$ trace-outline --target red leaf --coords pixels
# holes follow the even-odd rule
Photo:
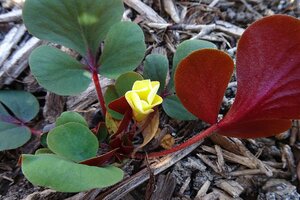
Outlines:
[[[127,110],[131,109],[131,108],[126,99],[125,96],[123,96],[119,98],[111,102],[111,103],[107,106],[111,109],[121,114],[125,114]]]
[[[87,160],[80,162],[80,164],[82,164],[90,166],[101,166],[110,161],[113,157],[115,153],[118,149],[113,149],[115,150],[112,150],[104,154]]]
[[[221,51],[212,49],[202,49],[194,52],[181,61],[176,71],[175,78],[175,82],[176,92],[180,100],[187,110],[199,118],[211,124],[216,123],[221,103],[228,83],[232,74],[234,65],[233,61],[228,55]]]
[[[276,15],[264,18],[254,23],[246,29],[239,42],[237,50],[237,73],[238,89],[235,101],[231,109],[219,125],[220,129],[228,136],[247,137],[257,137],[273,135],[288,129],[288,119],[293,119],[300,118],[300,43],[300,20],[292,17],[281,15]],[[255,125],[252,120],[259,120],[259,125]],[[261,124],[266,121],[265,128]],[[270,129],[271,122],[274,127]],[[232,134],[228,132],[230,130]]]
[[[290,128],[291,124],[291,120],[286,120],[274,119],[272,120],[260,120],[244,121],[237,123],[232,124],[228,127],[225,127],[221,129],[218,133],[225,136],[236,137],[248,138],[259,137],[266,137],[281,133]]]

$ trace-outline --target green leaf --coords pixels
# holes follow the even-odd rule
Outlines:
[[[103,53],[100,59],[100,73],[106,77],[115,79],[122,74],[129,71],[133,71],[143,59],[146,50],[146,46],[144,40],[144,36],[143,32],[139,26],[131,22],[120,22],[112,27],[109,32],[105,40],[105,44]]]
[[[56,127],[61,126],[59,125],[63,125],[70,122],[75,122],[83,125],[87,127],[88,127],[88,125],[85,119],[78,113],[70,111],[66,111],[68,112],[64,112],[59,116],[61,117],[58,117],[55,123]]]
[[[35,153],[35,155],[42,154],[53,154],[53,153],[50,149],[46,148],[42,148],[38,149]]]
[[[55,93],[59,95],[74,95],[78,94],[86,89],[91,81],[90,74],[87,70],[85,70],[83,65],[70,56],[63,52],[55,48],[47,46],[41,46],[34,50],[29,58],[29,62],[32,74],[33,74],[39,83],[41,85],[48,90]]]
[[[174,77],[176,70],[177,67],[181,60],[182,60],[194,51],[202,49],[210,48],[217,49],[216,45],[210,42],[203,40],[187,40],[183,42],[177,47],[176,53],[174,55],[173,60],[173,64],[170,82],[168,88],[174,90]]]
[[[16,117],[20,119],[25,122],[27,122],[33,119],[37,114],[39,110],[39,104],[36,98],[30,93],[24,91],[8,90],[1,90],[0,93],[0,102],[2,103],[10,109]],[[2,105],[0,108],[2,114],[7,114],[7,113]]]
[[[10,115],[2,104],[0,102],[0,114],[4,116],[10,116]],[[0,90],[0,92],[1,92],[1,91]]]
[[[48,0],[26,0],[23,10],[23,18],[26,26],[30,33],[41,39],[60,44],[75,50],[84,56],[87,52],[87,49],[90,49],[94,55],[95,54],[100,43],[105,37],[111,26],[121,20],[124,8],[121,0]]]
[[[169,63],[167,57],[159,54],[151,54],[146,57],[144,64],[144,68],[143,75],[145,79],[149,79],[152,81],[159,81],[160,83],[160,87],[158,92],[159,94],[164,91],[165,83],[166,83],[166,79],[169,67]]]
[[[143,77],[139,74],[135,72],[127,72],[127,73],[120,75],[117,79],[115,83],[115,88],[117,92],[119,97],[124,96],[126,92],[132,90],[132,87],[135,81],[139,80],[143,80]]]
[[[78,162],[89,159],[96,156],[99,146],[97,138],[89,129],[89,128],[81,124],[73,122],[68,123],[64,124],[55,128],[48,133],[47,140],[48,148],[56,154],[73,161]]]
[[[112,110],[109,108],[108,107],[109,103],[110,103],[115,100],[119,98],[120,96],[118,94],[114,85],[109,85],[111,86],[108,86],[106,91],[104,95],[105,105],[106,103],[107,110],[113,118],[118,120],[122,120],[123,116],[123,115],[117,112]]]
[[[0,151],[18,148],[19,147],[25,144],[31,137],[31,133],[29,129],[27,127],[15,125],[10,123],[7,123],[0,121]]]
[[[100,143],[105,142],[109,135],[109,133],[106,126],[104,122],[101,122],[98,129],[97,136],[98,139]]]
[[[171,117],[172,118],[180,120],[196,120],[197,118],[183,107],[183,106],[179,99],[176,95],[172,95],[165,98],[162,104],[163,108],[167,115]]]
[[[110,166],[103,168],[79,164],[63,159],[56,155],[50,154],[44,154],[34,155],[22,154],[22,170],[26,178],[33,184],[50,188],[60,192],[77,192],[90,190],[96,188],[101,188],[113,185],[119,181],[123,179],[123,171],[116,167]]]

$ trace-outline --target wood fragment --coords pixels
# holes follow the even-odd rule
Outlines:
[[[239,148],[242,155],[247,156],[263,173],[270,177],[273,175],[272,171],[268,165],[263,163],[263,162],[254,156],[244,145],[240,140],[236,138],[232,138],[232,140],[236,143]]]
[[[97,200],[116,200],[122,198],[125,194],[129,192],[144,182],[149,179],[149,173],[147,173],[147,169],[144,169],[135,174],[119,183],[104,193],[97,197]],[[173,165],[191,152],[196,148],[203,142],[201,141],[199,142],[194,144],[185,149],[182,150],[174,153],[163,158],[157,162],[151,165],[151,169],[152,169],[154,174],[156,175],[160,173]]]
[[[191,177],[188,177],[184,182],[179,191],[179,194],[184,194],[184,193],[189,185],[191,181]]]
[[[170,16],[175,23],[179,23],[180,22],[180,18],[178,12],[178,11],[175,4],[173,0],[163,0],[164,9]]]
[[[49,92],[47,92],[47,94],[45,98],[45,105],[43,108],[43,115],[45,119],[48,123],[54,123],[56,120],[60,115],[63,112],[65,103],[65,97],[57,95],[53,93]]]
[[[231,180],[227,180],[221,179],[223,180],[220,180],[215,183],[216,185],[216,186],[225,191],[233,197],[236,198],[240,196],[240,195],[244,190],[244,189],[238,182]]]
[[[256,169],[256,165],[253,163],[251,161],[248,157],[240,156],[225,150],[222,150],[223,155],[226,160],[243,165],[251,169]],[[205,151],[210,153],[217,154],[216,150],[213,148],[208,146],[202,145],[201,148]]]
[[[124,0],[124,3],[135,10],[149,21],[151,22],[162,23],[167,23],[164,19],[157,14],[153,9],[141,1],[139,0]]]
[[[22,18],[22,10],[20,9],[16,10],[13,10],[10,12],[3,14],[0,15],[0,23],[5,23],[9,22],[20,21]]]
[[[3,40],[0,45],[0,69],[5,60],[8,58],[12,51],[12,50],[20,40],[26,31],[26,29],[24,25],[17,25],[14,27],[8,32]]]
[[[217,134],[213,134],[208,138],[213,141],[213,143],[218,145],[222,147],[224,149],[228,150],[230,152],[237,154],[237,155],[241,155],[239,150],[235,143],[231,140],[230,139],[230,138]]]
[[[207,6],[210,7],[214,7],[218,4],[219,0],[214,0]]]
[[[0,71],[0,88],[5,84],[10,84],[25,70],[28,65],[28,58],[30,54],[35,48],[41,44],[41,40],[38,39],[34,37],[33,37],[27,41],[24,45],[24,46],[19,49],[11,56],[9,60],[5,61]]]
[[[172,173],[168,173],[167,175],[162,175],[164,174],[159,175],[158,178],[156,185],[156,188],[153,194],[152,195],[150,200],[155,200],[160,199],[169,200],[172,198],[176,185],[176,181]]]
[[[285,145],[281,148],[282,150],[282,155],[283,157],[286,161],[288,170],[291,172],[292,176],[292,181],[296,180],[297,176],[296,171],[296,165],[293,153],[290,146],[289,145]]]
[[[216,167],[215,163],[214,163],[208,158],[209,157],[203,154],[199,153],[196,155],[207,165],[213,169],[216,173],[220,173],[219,169]]]
[[[90,84],[86,90],[79,95],[75,96],[68,97],[67,102],[67,110],[75,111],[80,112],[90,107],[93,103],[97,102],[97,95],[95,91],[95,87],[93,83],[90,83]],[[101,76],[100,78],[102,90],[105,94],[105,92],[108,86],[112,84],[113,82],[112,80]]]
[[[219,169],[219,171],[223,173],[226,172],[225,162],[224,159],[222,151],[223,150],[219,147],[221,146],[215,145],[215,147],[214,145],[217,157],[217,166]]]
[[[211,184],[212,183],[208,180],[207,179],[203,185],[202,185],[200,189],[197,193],[196,198],[195,196],[195,200],[199,200],[203,199],[201,198],[205,196]]]

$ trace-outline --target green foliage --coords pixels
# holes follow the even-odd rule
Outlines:
[[[143,80],[143,77],[139,74],[135,72],[130,72],[123,74],[116,79],[115,85],[116,91],[119,97],[124,96],[126,92],[131,90],[133,85],[135,81],[139,80]]]
[[[29,58],[29,62],[32,74],[33,74],[39,83],[41,85],[48,90],[57,94],[62,95],[74,95],[84,91],[88,86],[91,81],[90,74],[87,70],[84,69],[84,65],[80,63],[65,53],[53,47],[45,46],[41,46],[34,50]]]
[[[159,94],[164,91],[165,86],[166,82],[166,78],[168,73],[169,65],[169,63],[167,57],[159,54],[151,54],[146,57],[144,64],[144,68],[143,75],[145,79],[149,79],[152,81],[159,81],[160,83],[160,87],[158,93]]]
[[[104,98],[107,109],[107,111],[114,119],[121,120],[123,117],[123,115],[117,112],[112,110],[109,108],[108,107],[109,103],[110,103],[115,100],[119,98],[119,96],[116,90],[115,85],[109,85],[104,95]]]
[[[217,48],[216,45],[210,42],[203,40],[189,40],[182,42],[177,48],[175,55],[174,53],[173,61],[173,65],[170,82],[169,85],[169,89],[175,90],[174,89],[174,77],[177,67],[181,60],[182,60],[194,51],[202,49],[211,48],[215,49]]]
[[[180,120],[195,120],[198,118],[196,117],[188,111],[186,109],[182,104],[179,99],[176,95],[172,95],[165,98],[162,105],[164,110],[169,117]]]
[[[70,48],[74,49],[82,55],[86,55],[88,48],[92,53],[96,53],[98,47],[101,41],[103,41],[111,26],[121,20],[124,8],[121,0],[52,0],[48,1],[44,0],[26,0],[23,11],[23,18],[26,26],[30,33],[39,38],[63,45]]]
[[[9,108],[9,109],[15,116],[16,117],[24,122],[27,122],[33,119],[37,114],[39,110],[39,104],[37,100],[33,95],[29,93],[24,91],[8,90],[1,90],[0,93],[0,103],[4,104],[5,106]]]
[[[23,145],[30,139],[31,135],[30,129],[23,124],[28,122],[34,118],[37,114],[39,110],[39,104],[35,97],[31,94],[27,92],[23,91],[3,90],[0,93],[0,151],[14,149]],[[10,110],[11,114],[8,114]],[[9,110],[8,112],[7,107]]]
[[[59,156],[52,154],[42,154],[34,155],[22,154],[22,170],[24,174],[29,181],[35,185],[43,186],[48,187],[57,191],[64,192],[77,192],[89,190],[95,188],[100,188],[109,186],[115,184],[123,178],[123,171],[120,169],[112,166],[108,166],[104,168],[89,166],[75,163],[71,161],[64,159]]]
[[[145,52],[146,48],[144,41],[144,34],[139,26],[131,22],[120,22],[111,28],[105,40],[105,45],[103,53],[101,56],[99,64],[101,65],[99,69],[101,74],[107,77],[115,79],[122,74],[126,72],[134,70],[144,57]]]
[[[86,121],[80,114],[76,112],[66,111],[67,112],[63,112],[60,116],[61,117],[58,117],[55,123],[56,127],[58,127],[58,126],[66,124],[70,122],[75,122],[83,125],[87,127],[88,127],[88,125]]]
[[[78,118],[75,116],[73,122],[68,122],[64,124],[60,125],[53,129],[48,133],[47,140],[48,148],[56,154],[73,161],[78,162],[91,158],[96,156],[99,146],[97,138],[89,129],[87,126],[77,122]],[[70,117],[67,120],[72,121]]]
[[[25,144],[31,137],[31,133],[29,129],[27,127],[13,124],[11,123],[7,123],[0,121],[0,151],[18,148],[19,147]]]

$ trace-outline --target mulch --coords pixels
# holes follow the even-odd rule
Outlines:
[[[23,153],[32,153],[40,146],[38,138],[32,138],[30,142],[22,147],[15,150],[0,152],[0,199],[10,200],[25,199],[29,200],[44,199],[119,199],[130,200],[149,199],[153,200],[162,199],[184,200],[193,199],[248,199],[270,200],[281,199],[300,199],[299,189],[300,161],[300,121],[295,120],[291,129],[275,137],[243,140],[215,135],[185,150],[168,157],[147,162],[132,160],[128,161],[123,167],[127,174],[123,182],[104,190],[96,190],[75,194],[60,193],[44,188],[34,186],[25,179],[18,164],[18,158]],[[145,35],[147,46],[147,54],[157,52],[168,56],[171,63],[177,44],[188,39],[203,39],[215,43],[219,49],[224,50],[235,58],[236,46],[239,38],[248,25],[264,16],[275,14],[286,14],[300,18],[300,0],[166,0],[124,0],[126,8],[123,18],[132,20],[141,26]],[[44,42],[29,35],[21,19],[21,10],[24,0],[0,0],[0,89],[19,89],[31,92],[38,98],[41,106],[39,115],[31,125],[38,129],[48,129],[62,111],[69,110],[76,111],[82,114],[90,123],[94,123],[99,117],[99,106],[92,85],[81,95],[74,97],[60,97],[41,88],[32,76],[28,67],[28,57],[31,51]],[[170,119],[161,112],[161,129],[173,135],[179,143],[208,126],[200,121],[192,122],[182,122]],[[235,76],[233,77],[226,92],[220,115],[224,115],[232,103],[236,90]],[[111,80],[101,79],[105,87],[110,84]],[[60,47],[65,51],[72,54],[70,50]],[[136,70],[141,71],[142,65]]]

